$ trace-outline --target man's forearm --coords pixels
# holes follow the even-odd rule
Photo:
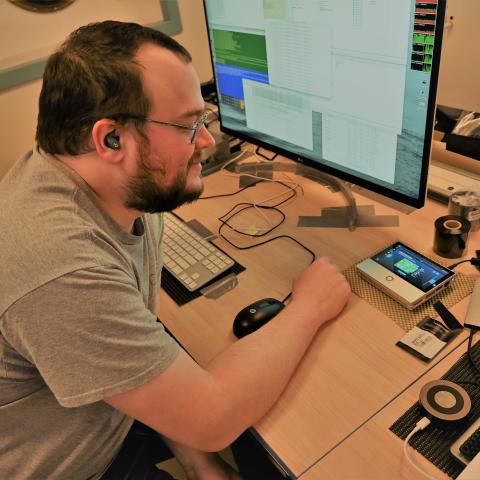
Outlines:
[[[294,372],[317,331],[317,325],[301,318],[302,312],[298,312],[296,319],[287,306],[276,318],[255,333],[255,338],[247,336],[240,340],[213,359],[207,367],[223,397],[223,403],[231,410],[224,415],[228,418],[228,431],[236,430],[238,434],[259,420],[271,407],[276,401]]]

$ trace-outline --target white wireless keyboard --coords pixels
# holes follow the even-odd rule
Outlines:
[[[173,214],[166,212],[164,216],[164,240],[163,255],[164,267],[185,287],[190,291],[195,291],[233,266],[234,261],[215,246],[203,238],[185,223]]]

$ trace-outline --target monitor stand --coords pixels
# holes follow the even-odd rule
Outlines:
[[[375,215],[375,205],[367,205],[357,206],[356,201],[351,191],[350,186],[338,178],[302,164],[290,164],[277,162],[263,163],[244,163],[235,166],[235,172],[241,174],[249,174],[264,178],[273,179],[273,172],[287,172],[297,174],[317,182],[327,187],[333,192],[341,191],[347,202],[347,206],[323,208],[320,216],[299,216],[297,227],[316,227],[347,228],[352,231],[361,226],[376,227],[399,226],[399,220],[397,215]],[[240,186],[243,187],[255,181],[247,176],[240,176]]]

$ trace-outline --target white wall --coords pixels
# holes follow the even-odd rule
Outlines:
[[[37,103],[41,87],[41,79],[0,92],[0,179],[13,162],[26,151],[34,146],[36,119],[38,110]],[[202,0],[178,0],[183,27],[183,31],[174,38],[186,47],[192,55],[194,65],[198,72],[202,82],[212,79],[212,74]],[[50,45],[54,45],[63,39],[53,27],[56,21],[64,27],[62,16],[66,15],[75,16],[75,21],[78,22],[78,8],[83,6],[79,2],[92,3],[92,0],[79,0],[62,12],[51,14],[29,14],[3,0],[0,6],[0,29],[2,37],[23,29],[21,37],[24,41],[33,38],[28,35],[29,26],[25,25],[26,19],[30,22],[32,17],[39,18],[43,15],[49,15],[47,19],[51,28],[44,28],[42,35],[43,45],[31,45],[31,51],[42,53],[41,58],[48,50]],[[150,10],[155,6],[155,17],[145,21],[141,21],[132,10],[132,5],[139,4],[130,0],[109,0],[115,3],[113,19],[139,21],[139,23],[152,23],[162,19],[157,0],[151,1]],[[28,45],[2,41],[0,45],[0,66],[4,69],[13,58],[25,57],[28,53]],[[91,18],[91,10],[85,20],[75,25],[106,18],[105,11],[95,11],[96,18]],[[105,0],[102,0],[101,5],[105,6]]]
[[[480,37],[479,21],[480,17],[480,0],[448,0],[446,14],[446,26],[444,34],[440,67],[440,74],[437,98],[437,103],[456,108],[480,112],[480,57],[479,53]]]

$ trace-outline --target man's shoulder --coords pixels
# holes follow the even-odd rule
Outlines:
[[[2,269],[0,276],[0,291],[6,293],[0,300],[0,314],[19,298],[30,291],[50,281],[74,271],[109,264],[113,264],[128,271],[129,259],[113,235],[104,227],[99,219],[101,214],[82,189],[70,178],[55,170],[55,166],[43,164],[41,159],[34,153],[20,160],[2,183],[6,188],[0,195],[0,205],[2,212],[0,219],[0,262]],[[39,165],[26,165],[34,161]]]
[[[16,161],[0,182],[0,207],[2,211],[1,224],[14,224],[17,218],[24,218],[41,220],[48,211],[50,206],[62,204],[66,204],[68,199],[72,197],[76,189],[75,183],[58,168],[48,157],[35,150],[31,150]]]
[[[65,173],[65,167],[53,165],[51,160],[37,152],[31,152],[19,160],[2,183],[0,202],[2,209],[0,224],[3,233],[0,239],[0,259],[5,260],[12,256],[17,256],[15,263],[20,265],[24,262],[38,263],[46,267],[53,264],[64,264],[66,258],[81,260],[90,264],[99,262],[95,259],[102,248],[102,244],[109,241],[109,236],[102,225],[98,208],[74,179]]]

